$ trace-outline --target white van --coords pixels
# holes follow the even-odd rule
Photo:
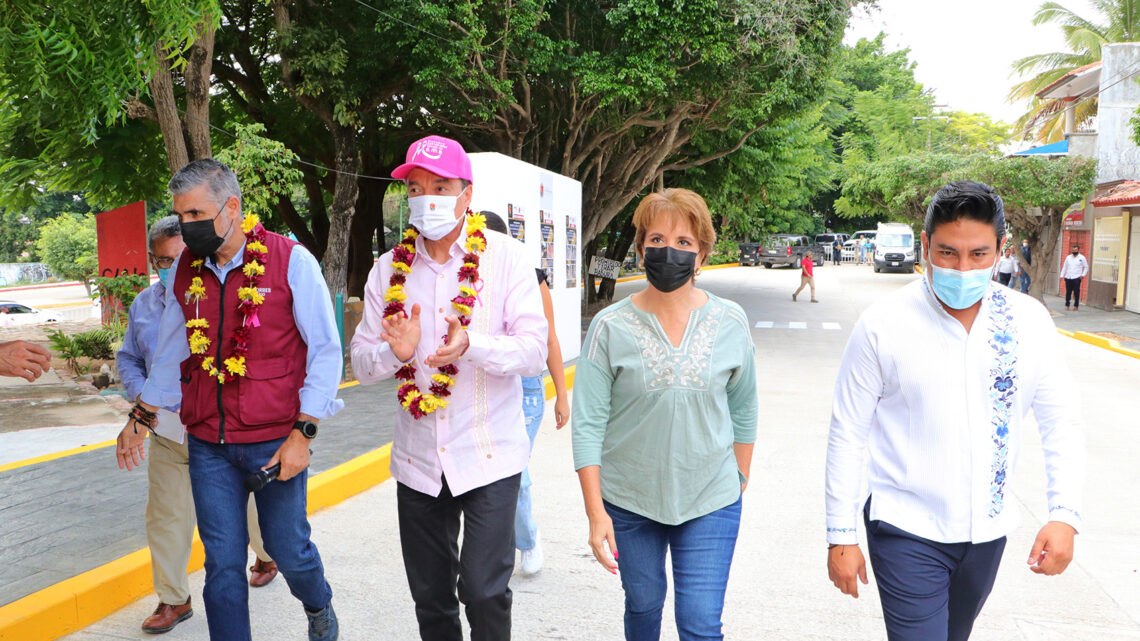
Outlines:
[[[886,270],[898,270],[908,273],[913,273],[916,259],[914,244],[914,234],[912,229],[909,225],[902,223],[879,223],[877,233],[875,237],[874,258],[874,269],[876,273]]]

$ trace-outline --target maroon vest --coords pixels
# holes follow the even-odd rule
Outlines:
[[[299,392],[305,379],[307,347],[296,326],[293,311],[293,299],[287,277],[291,251],[296,243],[274,233],[267,233],[264,242],[268,250],[266,271],[258,286],[266,298],[258,313],[260,326],[251,328],[246,361],[247,373],[221,384],[201,367],[202,356],[213,356],[217,367],[221,369],[233,346],[231,337],[244,318],[239,309],[238,289],[246,283],[240,266],[227,273],[225,283],[221,283],[214,272],[204,266],[200,273],[206,292],[205,298],[196,304],[186,300],[186,292],[197,272],[190,265],[196,258],[187,249],[181,256],[174,281],[174,293],[188,320],[199,316],[207,320],[210,326],[205,332],[211,342],[206,355],[192,355],[181,364],[181,419],[190,434],[202,440],[220,443],[256,443],[288,436],[300,410]]]

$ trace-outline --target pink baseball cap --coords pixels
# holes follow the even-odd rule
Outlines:
[[[472,171],[470,159],[459,142],[442,136],[431,135],[416,141],[407,150],[405,163],[397,167],[391,174],[393,178],[403,180],[413,168],[419,167],[439,176],[452,179],[457,178],[472,181]]]

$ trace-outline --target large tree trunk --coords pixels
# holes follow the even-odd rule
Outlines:
[[[188,51],[184,76],[186,95],[186,109],[185,116],[182,120],[190,160],[212,157],[209,114],[210,87],[215,32],[213,19],[207,16],[196,30],[197,38]]]
[[[1027,235],[1030,242],[1033,261],[1029,271],[1031,280],[1029,294],[1043,303],[1044,285],[1050,271],[1050,266],[1054,264],[1056,260],[1057,243],[1062,231],[1064,210],[1055,208],[1048,208],[1040,217],[1040,221],[1034,233]]]
[[[335,144],[337,173],[331,210],[328,240],[323,263],[325,277],[331,295],[346,294],[350,231],[357,201],[358,189],[357,177],[359,166],[359,161],[356,145],[356,133],[353,128],[337,124],[332,127]]]
[[[359,194],[357,200],[356,214],[353,219],[351,229],[347,291],[349,296],[363,297],[365,284],[373,265],[373,241],[379,233],[380,243],[379,249],[383,253],[383,200],[387,187],[387,183],[368,178],[360,178],[359,183]],[[375,175],[366,165],[363,174]]]
[[[171,174],[175,173],[190,161],[182,129],[182,124],[175,101],[170,67],[164,50],[159,44],[156,48],[159,61],[155,71],[149,82],[150,93],[154,103],[155,116],[161,131]]]

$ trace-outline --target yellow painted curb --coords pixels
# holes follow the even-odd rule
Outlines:
[[[1082,331],[1069,332],[1059,329],[1060,332],[1080,341],[1111,351],[1135,358],[1140,359],[1140,351],[1123,348],[1118,341]]]
[[[144,548],[32,594],[0,608],[0,641],[52,641],[72,632],[79,630],[153,592],[152,568],[149,548]],[[308,514],[341,502],[389,479],[390,443],[315,476],[308,483]],[[195,531],[188,571],[193,572],[203,568],[204,552],[199,536]]]
[[[0,465],[0,472],[54,460],[61,458],[115,445],[117,441],[112,440],[102,442],[53,453]]]
[[[556,398],[556,391],[551,376],[547,375],[544,380],[545,388],[545,398],[548,400]],[[567,390],[573,388],[576,365],[572,365],[564,368],[564,373]]]

